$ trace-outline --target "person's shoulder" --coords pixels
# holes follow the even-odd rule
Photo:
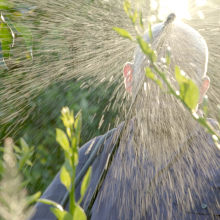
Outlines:
[[[104,134],[96,137],[92,139],[83,145],[79,150],[79,161],[80,163],[84,163],[87,161],[94,149],[98,145],[104,144],[109,145],[109,147],[113,146],[115,142],[120,134],[121,130],[122,129],[125,122],[123,121],[115,128],[109,131],[108,131]],[[135,118],[134,118],[129,121],[128,126],[130,128],[132,128],[135,120]]]
[[[86,162],[91,154],[91,153],[95,147],[104,135],[99,135],[101,136],[98,136],[92,139],[86,143],[80,148],[78,154],[79,152],[79,162],[84,163]]]

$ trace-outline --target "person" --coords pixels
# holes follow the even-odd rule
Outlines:
[[[158,220],[168,219],[183,220],[197,220],[220,219],[220,173],[219,164],[220,152],[215,146],[211,136],[195,121],[180,101],[171,95],[162,91],[156,83],[146,77],[144,70],[149,64],[148,58],[143,54],[139,46],[135,49],[134,62],[125,63],[123,72],[126,91],[132,94],[136,116],[130,120],[121,138],[119,147],[91,210],[91,220],[143,220],[147,219]],[[183,70],[183,74],[193,79],[200,89],[200,94],[198,105],[202,102],[204,96],[209,87],[210,81],[206,75],[208,60],[208,51],[206,43],[200,34],[189,26],[176,19],[175,15],[171,14],[166,21],[152,27],[153,38],[152,43],[147,30],[144,35],[144,40],[150,44],[157,54],[157,64],[159,68],[166,72],[166,76],[175,89],[179,89],[175,79],[174,69],[177,64]],[[102,172],[106,165],[110,153],[116,141],[123,123],[116,128],[113,135],[105,141],[103,150],[92,163],[92,174],[90,183],[85,196],[81,204],[83,208],[87,207]],[[61,202],[66,192],[65,187],[61,184],[58,173],[41,198],[54,200],[57,204]],[[98,136],[79,149],[79,161],[76,176],[83,167],[102,136]],[[46,204],[36,203],[36,212],[32,219],[37,220],[56,219]],[[170,66],[166,65],[166,51],[171,48]],[[75,192],[76,202],[80,197],[80,183]],[[218,130],[218,123],[212,119],[207,120]],[[203,114],[197,109],[198,114]],[[66,207],[68,210],[69,203]]]

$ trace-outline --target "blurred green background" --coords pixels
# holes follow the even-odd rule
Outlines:
[[[63,154],[55,139],[55,128],[63,128],[60,118],[60,111],[63,106],[67,106],[76,113],[82,111],[83,124],[81,138],[81,146],[94,137],[103,134],[123,121],[132,98],[125,93],[123,82],[122,70],[124,63],[133,59],[133,53],[136,45],[120,37],[111,27],[121,27],[134,34],[133,28],[122,7],[122,1],[114,0],[47,0],[24,0],[10,0],[16,4],[24,3],[38,7],[35,10],[18,19],[30,29],[33,35],[33,62],[28,59],[23,40],[18,35],[12,51],[11,58],[6,61],[10,71],[0,68],[0,144],[3,145],[4,138],[8,136],[13,138],[17,146],[21,145],[18,138],[23,137],[30,146],[35,146],[35,152],[31,160],[34,164],[31,168],[27,166],[23,168],[24,179],[29,181],[27,188],[31,194],[37,191],[44,191],[61,167],[63,162]],[[220,62],[219,49],[219,9],[215,5],[219,5],[217,0],[210,0],[208,5],[197,8],[195,0],[189,0],[189,11],[192,16],[192,21],[184,21],[200,32],[208,44],[210,54],[209,58],[208,75],[211,79],[211,87],[208,93],[210,110],[208,116],[217,119],[219,114],[217,109],[218,95],[220,91],[219,82],[218,66]],[[131,6],[143,11],[145,29],[147,29],[149,20],[154,24],[160,21],[157,16],[159,9],[151,10],[151,1],[137,0],[132,2]],[[201,10],[206,18],[201,21],[197,12]],[[156,16],[156,20],[150,20],[152,16]]]
[[[10,70],[0,69],[0,87],[1,97],[0,102],[1,106],[0,111],[1,121],[0,138],[2,146],[4,138],[8,136],[13,137],[16,145],[20,146],[19,138],[23,137],[29,146],[35,146],[35,152],[31,160],[34,164],[32,167],[26,166],[22,170],[25,180],[29,180],[27,187],[30,194],[39,191],[43,192],[55,176],[61,167],[64,160],[63,152],[55,141],[55,128],[59,128],[64,129],[60,117],[60,111],[63,106],[67,106],[74,111],[75,116],[80,111],[82,112],[83,122],[80,147],[94,137],[103,134],[109,129],[113,127],[117,112],[110,108],[107,116],[103,117],[103,111],[108,103],[116,85],[114,82],[110,88],[105,82],[99,84],[98,90],[96,85],[85,85],[85,80],[79,80],[79,76],[71,75],[74,70],[74,63],[70,64],[72,57],[77,50],[73,42],[67,40],[68,35],[63,34],[67,26],[69,31],[74,27],[70,27],[71,21],[67,25],[63,19],[54,20],[54,17],[59,16],[53,10],[53,6],[46,8],[43,2],[39,2],[35,11],[24,16],[20,21],[30,28],[33,35],[33,51],[34,61],[32,62],[26,58],[27,51],[24,48],[24,43],[21,38],[17,37],[15,45],[12,55],[11,60],[5,60]],[[48,74],[54,74],[65,65],[68,72],[71,76],[60,79],[65,73],[61,73],[56,77],[47,78],[47,71],[46,69],[48,64],[53,66],[52,69],[48,70]],[[33,6],[34,1],[27,3]],[[100,127],[100,119],[104,120]],[[20,3],[23,1],[14,1],[14,3]],[[114,103],[115,99],[110,100]],[[81,73],[83,76],[83,67]],[[91,75],[89,79],[93,80]],[[88,8],[90,3],[87,3]],[[109,68],[109,75],[111,70]]]

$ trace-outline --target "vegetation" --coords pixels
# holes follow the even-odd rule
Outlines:
[[[112,128],[117,115],[116,111],[109,107],[109,119],[106,115],[101,126],[99,127],[103,112],[98,109],[104,109],[109,102],[109,99],[114,90],[114,83],[112,88],[106,89],[108,82],[103,82],[97,90],[95,84],[85,88],[81,85],[84,83],[76,78],[52,81],[48,86],[32,85],[41,81],[47,81],[42,77],[38,77],[40,70],[45,67],[46,60],[52,64],[60,62],[66,62],[59,57],[63,55],[76,53],[71,50],[71,44],[65,41],[63,34],[66,28],[65,24],[65,20],[59,23],[51,22],[52,15],[43,7],[37,7],[33,12],[29,12],[18,18],[22,24],[30,29],[33,37],[33,62],[26,58],[27,51],[22,42],[23,38],[16,35],[17,44],[12,49],[14,52],[10,59],[5,60],[9,70],[0,68],[0,86],[1,96],[0,103],[1,109],[0,144],[8,136],[12,137],[17,146],[21,146],[20,141],[21,136],[29,145],[35,149],[31,159],[34,166],[30,167],[24,167],[22,171],[25,180],[29,180],[27,186],[29,193],[33,193],[37,191],[44,191],[59,170],[64,161],[64,157],[61,150],[56,142],[54,131],[55,127],[59,127],[64,128],[59,118],[60,109],[64,106],[68,105],[70,109],[74,109],[76,113],[80,111],[83,115],[83,124],[80,145],[81,146],[92,138],[104,133],[109,127]],[[58,163],[54,164],[54,157],[58,158]],[[25,82],[25,79],[31,80],[30,85]],[[32,71],[32,68],[36,68],[35,76]],[[42,25],[49,24],[47,29]],[[54,45],[48,43],[50,40]],[[114,104],[115,97],[112,101]]]
[[[186,108],[191,114],[193,118],[203,126],[206,132],[210,133],[217,148],[220,149],[219,141],[220,137],[218,133],[206,119],[206,117],[199,116],[196,112],[196,107],[198,103],[199,97],[199,89],[191,79],[183,75],[177,65],[175,68],[175,77],[177,82],[179,86],[179,91],[175,91],[175,90],[169,81],[167,80],[166,73],[161,72],[156,62],[157,61],[157,57],[154,52],[151,48],[149,44],[143,40],[138,31],[136,21],[139,16],[139,23],[143,30],[142,16],[141,12],[138,17],[138,11],[133,11],[128,1],[125,0],[123,4],[124,5],[124,9],[127,15],[130,19],[134,27],[136,34],[135,41],[129,32],[123,29],[119,28],[113,28],[118,34],[125,38],[129,39],[133,42],[138,44],[142,50],[143,53],[146,54],[149,59],[150,63],[149,67],[145,67],[146,76],[155,82],[161,88],[163,92],[169,93],[174,96],[181,101]],[[154,73],[155,72],[163,81],[169,90],[164,91],[162,83]],[[169,66],[170,60],[170,51],[167,51],[166,62],[167,66]],[[151,26],[149,23],[149,35],[152,41],[153,36],[152,35]],[[204,107],[207,109],[207,106]]]
[[[65,153],[65,162],[61,169],[60,175],[60,179],[62,183],[66,188],[69,193],[69,201],[70,199],[69,208],[69,212],[65,211],[60,204],[58,204],[53,201],[45,199],[39,199],[38,201],[46,204],[54,206],[54,207],[49,208],[59,220],[87,220],[84,210],[79,206],[82,201],[89,183],[91,174],[91,168],[89,168],[82,182],[81,189],[81,198],[76,203],[75,198],[75,184],[74,186],[76,167],[78,163],[78,151],[80,139],[81,127],[82,120],[80,112],[74,120],[74,116],[73,111],[70,112],[68,107],[64,107],[61,112],[62,116],[61,118],[66,129],[66,133],[60,129],[56,129],[56,139],[64,151]]]
[[[0,187],[0,213],[3,219],[13,219],[16,214],[22,216],[20,219],[25,219],[30,211],[29,205],[40,196],[39,192],[32,197],[26,198],[28,194],[32,194],[38,191],[44,191],[62,165],[61,180],[70,193],[71,202],[70,213],[65,212],[58,204],[53,204],[52,212],[60,219],[76,218],[76,213],[80,215],[85,219],[85,215],[83,211],[79,206],[85,192],[89,179],[89,171],[86,175],[82,189],[80,201],[75,201],[73,196],[74,188],[75,167],[77,166],[77,147],[81,146],[91,138],[104,133],[108,127],[110,123],[115,121],[117,114],[113,109],[109,113],[111,120],[105,120],[101,128],[99,129],[100,118],[102,118],[103,112],[97,110],[106,108],[99,103],[109,103],[109,98],[113,92],[114,86],[110,89],[106,89],[107,83],[103,83],[99,87],[99,91],[95,90],[93,86],[88,89],[81,89],[83,83],[74,78],[63,83],[54,81],[45,88],[36,88],[36,94],[31,94],[29,99],[29,90],[23,92],[22,86],[18,86],[17,90],[21,89],[24,95],[18,99],[23,99],[22,108],[24,104],[28,117],[28,123],[19,123],[19,129],[9,134],[14,138],[15,146],[10,138],[5,140],[5,147],[1,148],[0,173],[0,178],[1,182]],[[0,33],[1,46],[0,63],[2,69],[0,77],[2,83],[7,78],[18,79],[23,76],[28,75],[30,69],[24,67],[33,65],[31,61],[35,57],[39,58],[37,65],[42,65],[47,59],[53,61],[54,63],[59,62],[60,54],[55,50],[50,53],[41,49],[45,46],[44,41],[49,41],[53,38],[63,38],[62,33],[65,29],[65,25],[61,21],[60,24],[51,24],[51,30],[36,31],[40,26],[41,21],[47,20],[46,9],[27,5],[19,5],[3,0],[0,3],[1,16]],[[151,61],[151,67],[146,69],[146,76],[153,80],[162,88],[162,84],[158,76],[166,83],[169,88],[169,92],[177,98],[180,99],[195,119],[205,127],[212,135],[217,146],[219,137],[211,126],[206,122],[205,118],[201,118],[193,111],[198,100],[198,89],[191,80],[183,76],[177,66],[176,69],[176,79],[180,87],[179,93],[176,93],[166,80],[165,74],[160,71],[155,63],[156,57],[154,52],[137,31],[137,21],[143,30],[142,14],[132,10],[128,2],[125,0],[124,7],[125,11],[134,27],[135,38],[126,30],[119,28],[114,28],[120,35],[133,41],[139,44],[143,52],[148,56]],[[17,118],[15,117],[1,124],[0,139],[3,140],[15,126]],[[73,126],[81,123],[80,113],[73,121],[73,115],[66,107],[62,111],[63,126],[59,118],[59,112],[61,108],[67,104],[72,109],[83,114],[81,139],[79,136],[80,131]],[[18,105],[12,102],[8,110],[12,116],[17,111]],[[65,45],[61,44],[62,50],[67,54],[76,52],[69,49],[71,45]],[[10,205],[12,200],[20,207],[19,211]],[[54,131],[55,126],[66,130],[66,135],[63,131],[58,129],[56,135]],[[1,106],[6,105],[6,100],[2,99],[0,102]],[[28,28],[27,21],[32,22],[32,28]],[[167,59],[167,64],[169,64],[170,55],[168,50]],[[54,157],[59,158],[58,163],[54,164]],[[19,119],[27,118],[22,112]],[[37,12],[37,16],[33,16],[32,10]],[[152,36],[151,31],[149,27],[149,35]],[[62,148],[59,147],[55,140],[59,143]],[[43,202],[51,203],[48,200]],[[18,68],[20,72],[15,72]],[[31,74],[30,78],[35,78]],[[33,44],[33,37],[35,40]]]
[[[31,214],[32,210],[31,204],[37,200],[40,196],[42,192],[38,192],[31,196],[26,196],[29,194],[25,188],[26,184],[27,186],[27,181],[22,181],[22,177],[20,173],[22,168],[26,166],[32,166],[30,158],[33,153],[33,148],[30,148],[22,138],[21,141],[22,149],[14,145],[12,138],[6,138],[4,148],[0,148],[3,153],[3,157],[4,161],[0,160],[0,219],[9,220],[22,219],[26,219]]]
[[[34,152],[34,147],[29,147],[22,137],[20,141],[22,147],[21,149],[17,146],[13,144],[13,140],[10,138],[5,139],[5,147],[0,149],[4,154],[4,161],[0,161],[0,176],[1,180],[0,197],[0,215],[4,220],[25,219],[31,214],[31,208],[27,207],[34,202],[40,197],[41,193],[38,192],[31,196],[26,196],[27,192],[25,189],[28,181],[22,182],[22,177],[20,171],[28,166],[32,166],[33,165],[30,159]],[[56,129],[56,140],[59,144],[64,152],[65,156],[65,162],[61,169],[60,176],[61,181],[69,193],[70,203],[69,212],[64,211],[61,205],[49,200],[44,199],[40,199],[37,201],[50,205],[54,205],[50,209],[59,220],[70,220],[86,219],[86,215],[80,205],[82,201],[89,183],[91,174],[91,168],[89,168],[82,182],[81,189],[81,198],[76,203],[74,193],[75,189],[75,185],[74,185],[76,168],[78,163],[78,153],[82,123],[81,112],[74,118],[73,110],[71,113],[68,107],[63,107],[61,112],[62,116],[61,118],[66,129],[66,133],[60,129]]]
[[[23,42],[26,47],[27,50],[26,54],[26,58],[33,60],[33,43],[32,34],[28,27],[25,26],[21,21],[22,17],[24,14],[32,12],[36,7],[25,4],[21,4],[17,5],[13,3],[6,0],[1,0],[0,5],[1,16],[0,21],[0,64],[3,68],[8,69],[6,63],[9,58],[12,57],[14,52],[13,48],[17,43],[17,38],[19,37]]]

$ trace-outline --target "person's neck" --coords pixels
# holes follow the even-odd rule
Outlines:
[[[174,132],[172,133],[169,128],[160,130],[153,127],[153,123],[146,123],[146,127],[147,127],[142,135],[140,131],[135,135],[138,135],[142,144],[146,147],[155,166],[156,171],[171,158],[174,153],[178,150],[180,146],[186,139],[189,134],[190,129],[189,131],[187,128],[176,128]],[[139,120],[135,120],[137,128],[141,128],[141,126],[143,127],[144,122],[140,122]]]

